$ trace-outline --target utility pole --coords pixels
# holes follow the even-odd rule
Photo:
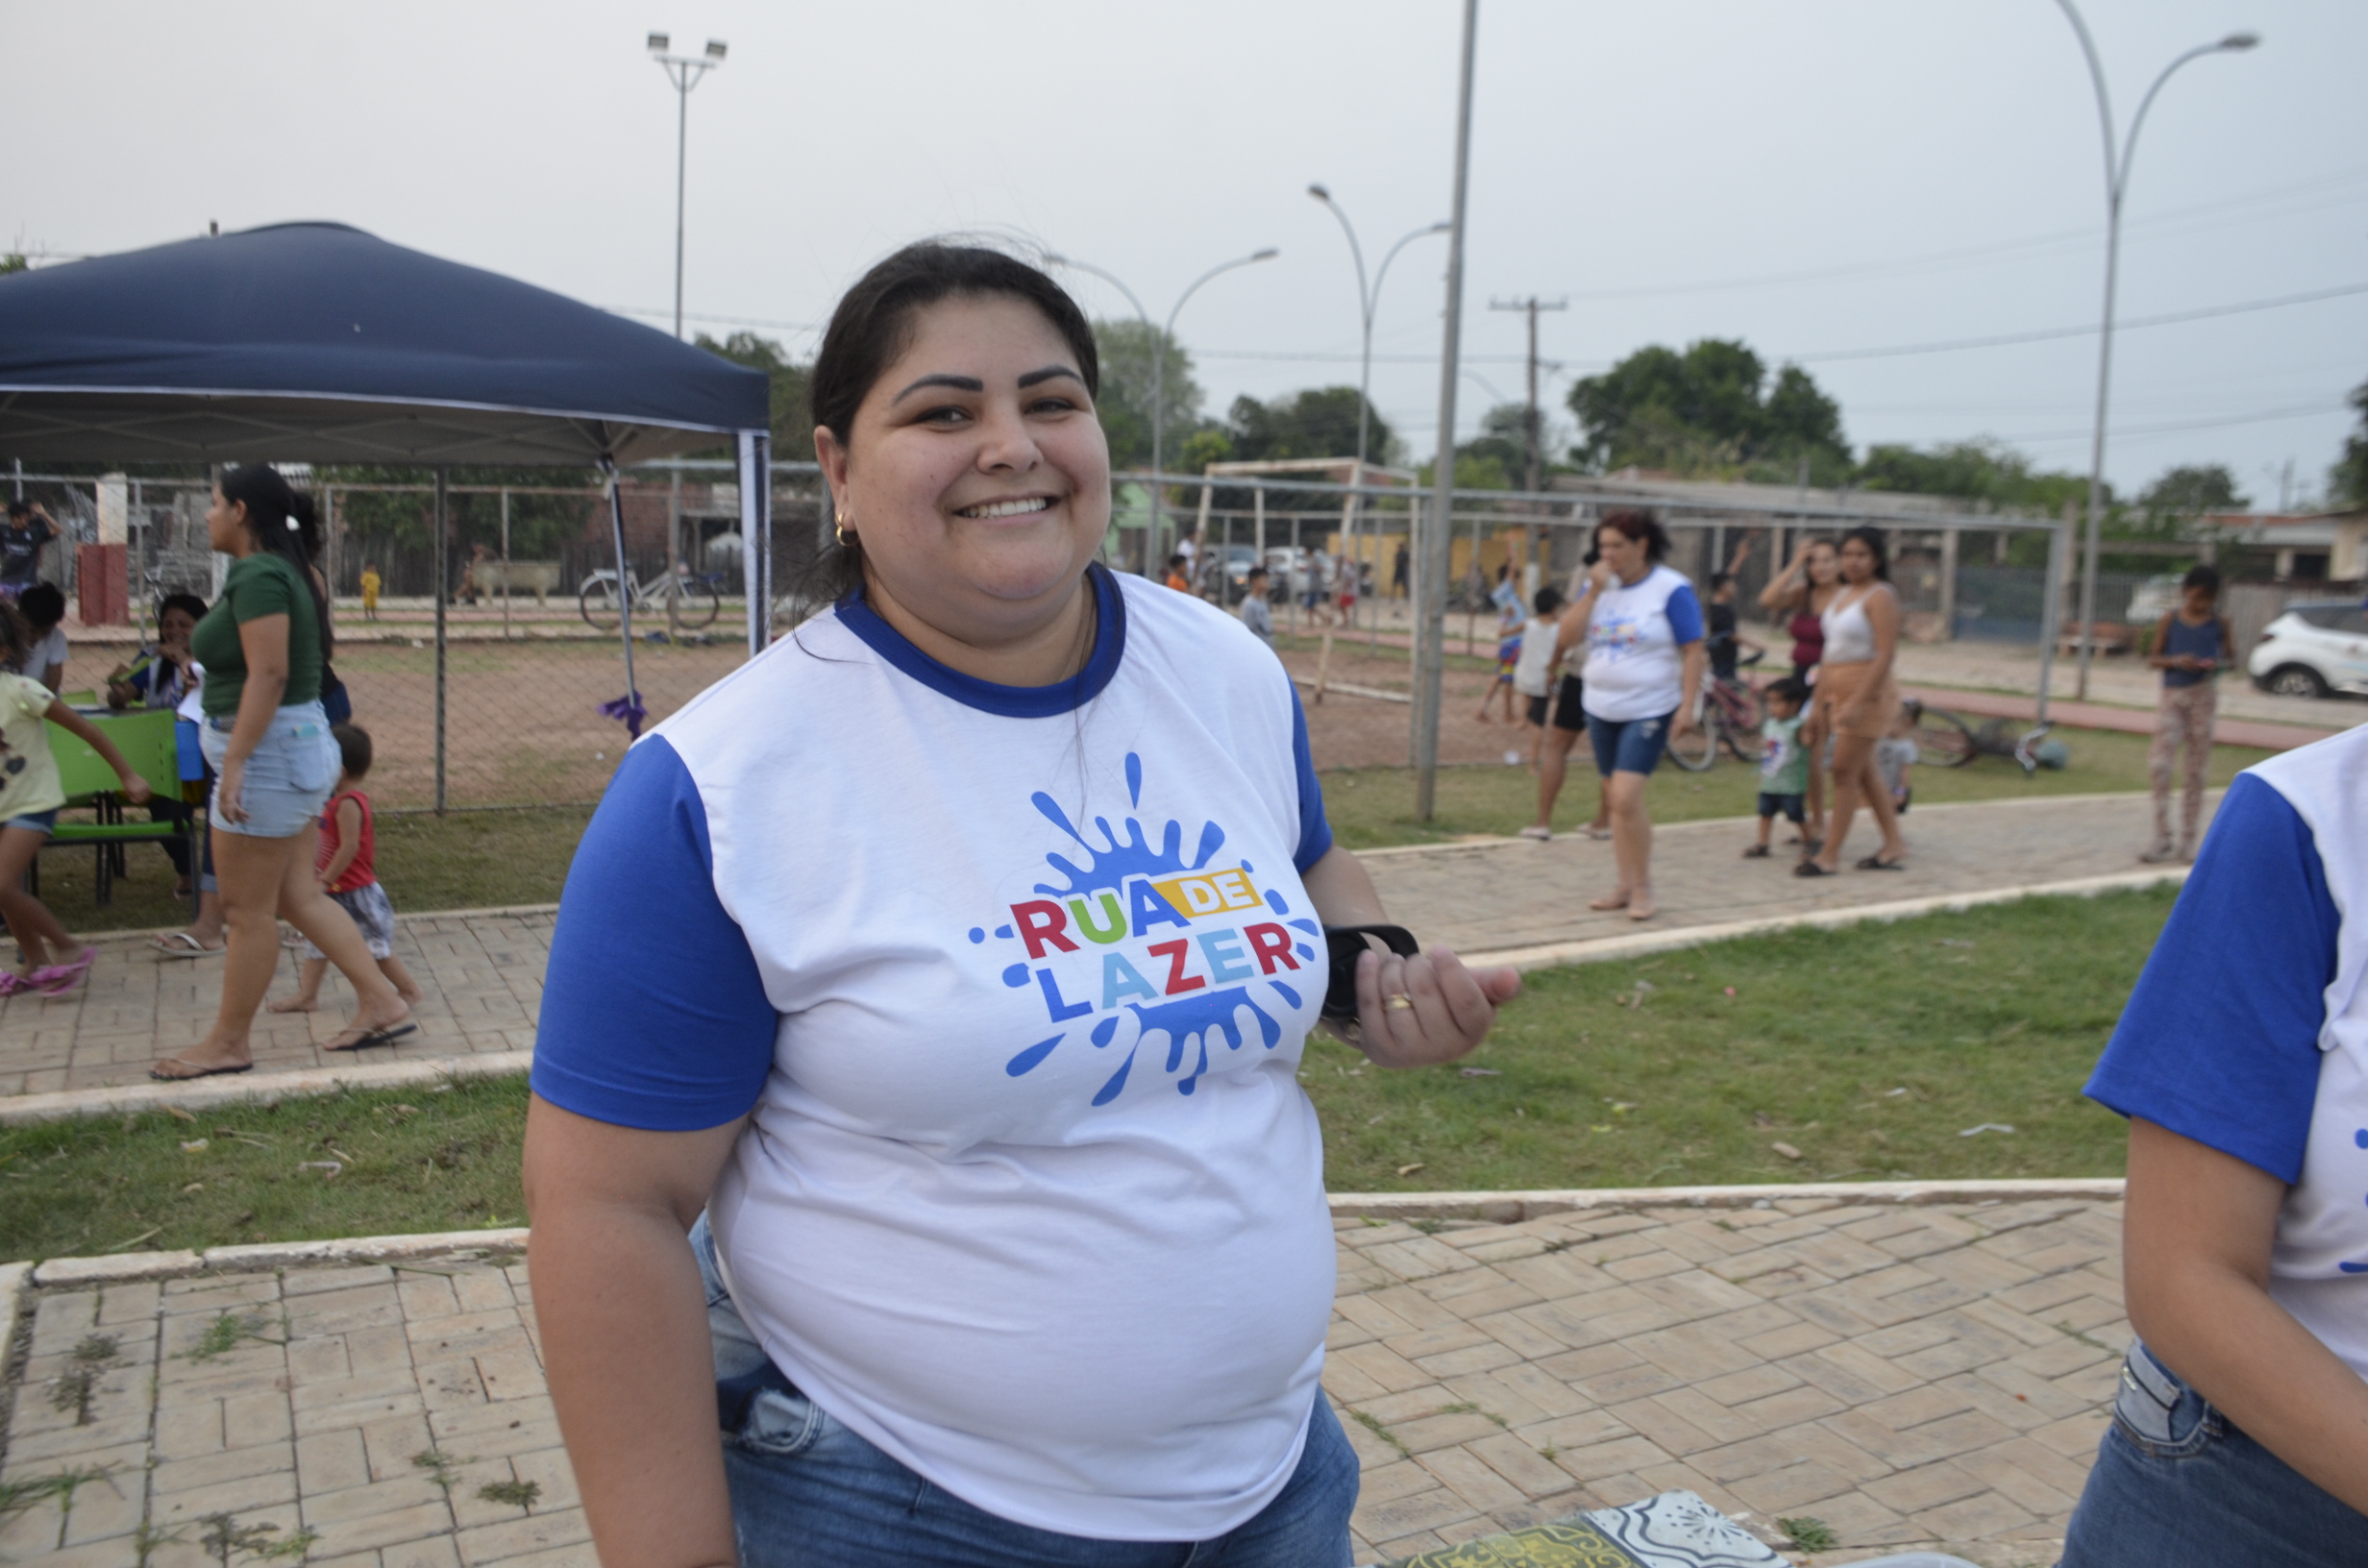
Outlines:
[[[1567,298],[1545,302],[1533,295],[1525,300],[1491,301],[1492,311],[1520,311],[1526,315],[1527,338],[1527,405],[1525,427],[1526,464],[1523,489],[1535,495],[1542,490],[1542,426],[1539,391],[1539,312],[1567,310]],[[1522,527],[1520,544],[1521,586],[1525,599],[1531,590],[1529,577],[1534,547],[1533,529],[1526,524]]]

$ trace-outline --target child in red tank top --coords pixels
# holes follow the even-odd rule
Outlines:
[[[315,877],[329,896],[351,916],[380,968],[407,1003],[417,1007],[424,993],[407,968],[393,954],[394,916],[390,900],[376,876],[374,829],[369,800],[358,787],[373,763],[369,734],[352,724],[339,724],[331,731],[340,747],[342,770],[336,788],[321,818]],[[326,955],[308,942],[301,945],[300,990],[294,996],[268,1004],[276,1013],[311,1012],[318,1008],[320,988],[328,968]]]

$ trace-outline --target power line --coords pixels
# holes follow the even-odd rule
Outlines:
[[[1795,354],[1779,356],[1793,363],[1831,362],[1930,354],[2094,335],[2100,329],[2096,323],[2080,326],[1911,345]],[[2368,293],[2368,282],[2270,299],[2117,321],[2117,331],[2247,313]]]
[[[2117,437],[2216,429],[2347,412],[2348,404],[2340,401],[2331,403],[2325,402],[2227,417],[2135,426],[2112,426],[2110,433]],[[2000,436],[2001,440],[2033,442],[2088,439],[2092,432],[2088,428],[2073,430],[2012,433]]]

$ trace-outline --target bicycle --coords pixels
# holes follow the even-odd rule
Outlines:
[[[1672,736],[1666,751],[1676,765],[1687,772],[1703,772],[1713,766],[1721,744],[1739,763],[1754,764],[1759,756],[1760,701],[1758,690],[1740,676],[1729,677],[1713,674],[1696,696],[1694,731],[1687,737]],[[1758,665],[1765,655],[1757,649],[1738,659],[1739,670]]]
[[[661,569],[644,583],[628,583],[627,603],[635,615],[663,614],[672,602],[679,625],[694,629],[711,625],[720,612],[722,572],[694,575],[683,569],[671,574]],[[580,586],[580,608],[583,621],[598,629],[613,629],[619,623],[619,573],[605,569],[593,572]]]

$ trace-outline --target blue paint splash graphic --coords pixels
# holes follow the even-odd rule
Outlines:
[[[1082,894],[1098,890],[1121,888],[1132,876],[1157,877],[1202,868],[1225,842],[1224,832],[1214,821],[1204,823],[1192,860],[1186,862],[1181,852],[1183,828],[1180,821],[1171,820],[1163,827],[1158,847],[1152,847],[1140,821],[1131,817],[1124,820],[1126,836],[1122,842],[1105,818],[1093,819],[1103,842],[1098,847],[1085,837],[1056,801],[1039,791],[1030,796],[1035,809],[1087,851],[1087,863],[1082,867],[1056,853],[1047,854],[1048,865],[1067,878],[1065,885],[1036,884],[1035,892],[1056,897]],[[1141,775],[1140,757],[1130,752],[1127,759],[1130,795],[1139,805]]]

